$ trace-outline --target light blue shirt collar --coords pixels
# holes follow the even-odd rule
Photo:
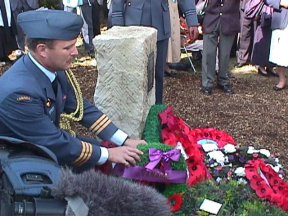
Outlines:
[[[41,64],[37,62],[35,58],[33,58],[33,57],[29,52],[28,55],[34,64],[48,77],[51,82],[52,83],[56,77],[56,73],[48,70],[41,65]]]

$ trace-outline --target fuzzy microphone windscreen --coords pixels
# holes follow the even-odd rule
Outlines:
[[[89,209],[88,216],[145,216],[149,215],[156,216],[167,216],[172,215],[166,198],[161,194],[151,187],[143,185],[118,177],[105,175],[98,171],[91,170],[78,174],[73,173],[70,169],[63,169],[63,177],[59,185],[53,189],[52,193],[55,198],[63,199],[66,197],[74,197],[76,196],[81,197]],[[71,210],[68,210],[66,216],[74,216]]]

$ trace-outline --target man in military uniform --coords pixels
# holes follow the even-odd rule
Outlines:
[[[15,139],[45,147],[55,154],[60,164],[74,167],[81,170],[103,164],[107,161],[123,164],[127,166],[134,165],[143,153],[136,148],[138,144],[146,144],[145,140],[138,140],[130,139],[126,133],[116,127],[107,116],[82,97],[79,91],[79,86],[71,74],[63,71],[68,70],[77,54],[76,41],[84,22],[81,17],[73,13],[57,10],[25,11],[18,16],[18,22],[27,37],[28,54],[20,58],[0,79],[0,134],[11,139]],[[115,143],[119,147],[106,149],[93,139],[87,139],[76,137],[60,128],[60,118],[65,113],[66,119],[78,120],[84,126],[88,128],[100,138]]]

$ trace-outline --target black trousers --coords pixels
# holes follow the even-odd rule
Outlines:
[[[163,39],[165,40],[157,41],[157,53],[155,71],[155,82],[156,104],[162,104],[163,102],[164,76],[164,72],[167,58],[168,44],[169,39]]]

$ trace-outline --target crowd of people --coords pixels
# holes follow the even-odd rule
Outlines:
[[[13,53],[17,59],[22,56],[25,52],[25,36],[22,30],[17,22],[17,17],[20,13],[33,10],[39,9],[41,5],[41,0],[1,0],[0,5],[0,65],[5,65],[6,62],[11,62],[11,58],[9,56]],[[94,48],[92,40],[95,36],[100,34],[100,15],[105,15],[108,13],[108,9],[106,5],[108,1],[98,0],[87,0],[75,1],[75,5],[72,4],[72,1],[68,0],[59,0],[59,4],[55,6],[60,9],[71,12],[79,13],[82,17],[84,22],[83,26],[81,30],[84,41],[85,49],[90,56],[94,56]],[[79,9],[77,12],[77,8]]]
[[[255,66],[259,74],[265,76],[279,76],[279,82],[272,88],[276,91],[283,90],[286,86],[286,80],[285,71],[287,71],[287,58],[285,54],[287,49],[287,40],[284,39],[287,35],[287,1],[273,0],[238,0],[234,1],[216,0],[199,0],[195,2],[199,21],[199,29],[201,40],[199,48],[197,41],[197,49],[202,51],[202,91],[204,95],[211,95],[214,88],[219,87],[226,93],[231,94],[235,93],[229,80],[230,73],[228,65],[229,65],[230,56],[236,56],[237,61],[236,68],[240,68],[247,65],[251,65]],[[182,63],[178,66],[174,64],[172,68],[188,69]],[[192,48],[196,45],[193,41],[185,45],[187,49]],[[181,9],[180,11],[180,19],[181,17]],[[180,44],[177,48],[180,49]]]
[[[201,39],[202,69],[202,90],[203,94],[208,95],[212,94],[213,88],[218,87],[228,94],[235,93],[229,80],[229,70],[228,66],[232,50],[235,46],[237,50],[237,63],[236,67],[241,67],[247,65],[255,65],[260,75],[267,76],[279,76],[279,83],[272,88],[278,92],[286,87],[285,64],[279,64],[278,60],[269,59],[270,53],[270,47],[274,46],[277,40],[272,35],[272,30],[285,28],[287,10],[285,0],[236,0],[235,2],[222,0],[196,0],[194,5],[193,0],[188,4],[183,1],[172,0],[164,1],[159,1],[161,6],[165,12],[165,4],[162,2],[168,2],[169,13],[165,13],[162,19],[159,13],[154,13],[148,14],[147,1],[140,1],[140,7],[144,10],[139,10],[139,13],[144,13],[151,17],[148,23],[144,15],[140,21],[138,16],[138,21],[132,16],[128,12],[135,7],[140,8],[133,2],[127,2],[128,7],[117,6],[121,4],[125,5],[127,1],[121,0],[110,1],[96,0],[62,0],[59,7],[66,11],[77,13],[77,8],[84,21],[82,29],[82,34],[84,41],[85,49],[90,56],[94,56],[95,51],[92,40],[96,35],[100,34],[100,17],[101,9],[105,8],[105,14],[108,14],[109,9],[108,27],[115,25],[136,25],[151,26],[157,28],[158,32],[158,39],[157,46],[162,53],[159,52],[156,67],[156,103],[162,103],[163,93],[163,77],[172,73],[168,63],[176,63],[180,61],[181,40],[179,20],[182,16],[190,22],[192,14],[205,11],[205,16],[201,16],[198,23],[193,17],[193,27],[198,25]],[[17,58],[21,57],[25,51],[23,31],[16,22],[18,14],[25,11],[34,10],[39,8],[39,0],[1,0],[0,33],[0,66],[11,61],[8,57],[13,50]],[[122,23],[118,23],[120,13],[124,14]],[[275,56],[275,50],[280,53],[277,48],[273,48],[271,56]],[[168,36],[168,39],[163,46],[165,49],[159,47],[164,41]],[[168,57],[161,57],[167,60],[160,60],[160,54]],[[183,5],[187,8],[187,4],[191,9],[183,9]],[[155,20],[164,20],[161,24]],[[281,48],[286,47],[286,44],[281,44]],[[164,36],[160,36],[164,33],[162,29],[165,29]],[[191,43],[198,38],[193,38]],[[113,4],[116,4],[113,11]],[[153,11],[159,11],[159,8]],[[103,3],[106,7],[102,7]],[[203,7],[200,9],[196,7]]]
[[[284,89],[286,85],[285,71],[287,71],[287,57],[284,57],[287,49],[287,37],[287,24],[288,20],[287,13],[287,1],[277,0],[267,0],[263,1],[259,0],[243,0],[240,8],[241,16],[241,28],[239,42],[238,58],[237,59],[238,63],[237,67],[241,67],[245,65],[251,64],[256,66],[259,74],[266,76],[279,76],[279,81],[273,88],[276,92]]]
[[[108,117],[87,100],[83,99],[72,74],[66,72],[78,54],[76,43],[81,29],[87,54],[92,55],[95,51],[91,40],[100,33],[99,24],[95,22],[94,16],[99,18],[95,11],[96,5],[102,3],[95,0],[76,0],[76,4],[72,5],[63,0],[62,5],[64,10],[36,10],[39,6],[39,0],[0,0],[0,60],[4,62],[9,60],[8,56],[12,51],[19,50],[19,59],[0,78],[0,135],[10,139],[42,145],[58,157],[60,164],[67,164],[81,169],[90,168],[108,161],[123,164],[127,166],[133,165],[139,160],[142,153],[136,147],[140,144],[146,144],[145,140],[129,138],[128,134],[116,127]],[[220,87],[226,94],[235,94],[230,82],[229,63],[231,52],[235,39],[239,37],[239,46],[237,58],[238,63],[237,67],[241,67],[247,64],[257,65],[261,73],[276,70],[280,82],[274,86],[274,90],[279,91],[285,88],[288,63],[287,55],[288,45],[288,0],[200,0],[196,2],[192,0],[144,0],[138,1],[112,0],[109,4],[109,26],[149,26],[157,29],[157,53],[155,71],[156,104],[163,104],[164,72],[169,66],[168,62],[176,62],[180,60],[180,34],[179,25],[170,24],[180,21],[179,15],[184,17],[187,24],[186,34],[191,44],[200,37],[198,32],[202,33],[203,41],[202,64],[202,94],[211,95],[215,87]],[[88,128],[103,140],[107,140],[116,144],[117,148],[105,148],[95,139],[74,136],[63,130],[60,126],[60,120],[63,115],[66,119],[77,121]],[[202,7],[201,12],[205,13],[202,23],[197,22],[197,4],[202,1]],[[80,16],[73,12],[76,8],[80,8]],[[257,25],[256,31],[251,27],[252,23]],[[262,3],[259,11],[254,8]],[[178,4],[182,10],[178,13]],[[24,45],[24,35],[27,39]]]

